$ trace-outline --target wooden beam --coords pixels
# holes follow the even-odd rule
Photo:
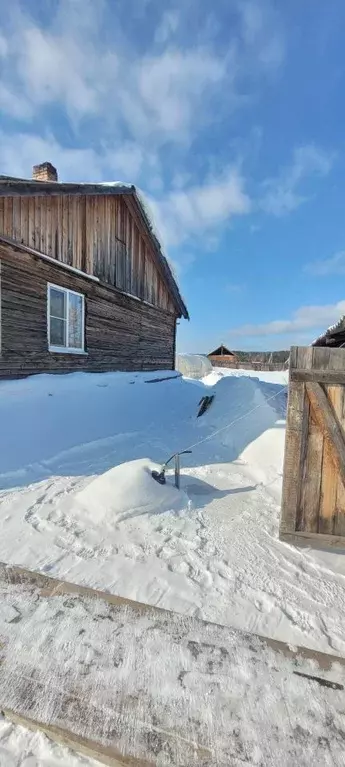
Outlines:
[[[332,447],[332,455],[335,466],[345,487],[345,443],[344,434],[334,410],[323,388],[319,383],[307,382],[306,389],[312,410],[317,423]]]
[[[304,546],[323,549],[330,548],[336,548],[345,550],[345,536],[339,536],[328,534],[323,534],[319,533],[317,534],[309,532],[295,531],[297,532],[281,532],[280,537],[279,535],[281,541],[294,545]]]
[[[292,369],[290,372],[290,380],[294,382],[311,382],[328,384],[333,385],[345,385],[345,370],[334,370],[330,369],[326,370],[310,369]]]
[[[288,417],[285,440],[284,471],[280,533],[295,532],[301,493],[301,477],[305,452],[306,438],[308,419],[308,405],[306,401],[304,385],[300,383],[291,383],[289,389],[289,396]]]
[[[34,720],[25,715],[21,715],[6,707],[1,709],[6,718],[14,723],[27,728],[35,732],[40,731],[52,740],[60,745],[64,746],[95,760],[109,767],[154,767],[153,761],[131,758],[127,758],[111,747],[104,746],[89,739],[74,734],[70,730],[53,725]]]
[[[181,616],[168,609],[156,606],[115,595],[105,591],[57,579],[51,576],[25,568],[0,562],[0,587],[2,582],[18,586],[22,584],[24,588],[37,589],[39,599],[49,597],[58,597],[64,595],[75,595],[88,599],[99,600],[111,606],[126,608],[133,610],[139,614],[155,614],[157,619],[165,616],[167,620],[174,620],[174,615],[177,622],[187,620],[196,620]],[[225,626],[197,619],[197,624],[200,628],[207,627],[210,631],[218,627],[221,631],[228,632],[232,635],[234,631],[243,637],[258,640],[262,645],[270,648],[297,662],[300,658],[312,661],[325,671],[331,670],[334,663],[345,666],[345,657],[318,651],[307,647],[292,645],[279,640],[256,634],[248,633],[235,629],[229,629]],[[345,537],[339,537],[327,535],[318,536],[325,541],[343,541],[345,547]],[[307,538],[309,533],[295,533],[295,537]]]
[[[0,669],[0,708],[10,720],[29,728],[42,730],[48,737],[112,767],[152,767],[157,764],[212,767],[216,764],[233,764],[232,754],[247,753],[254,741],[265,748],[265,732],[261,744],[262,717],[255,704],[251,681],[259,679],[268,685],[267,727],[271,725],[278,696],[289,711],[297,700],[303,702],[302,715],[306,715],[315,691],[308,686],[311,680],[340,691],[345,683],[345,659],[209,623],[79,586],[58,581],[42,574],[0,563],[0,610],[3,647]],[[273,727],[273,762],[295,742],[292,763],[299,764],[305,748],[315,753],[323,717],[311,722],[308,740],[301,743],[294,736],[293,723],[281,726],[278,711]],[[8,622],[1,609],[13,600],[20,618]],[[342,699],[336,696],[326,698],[330,715],[335,716]],[[297,672],[300,676],[295,685],[281,685],[281,679]],[[339,752],[343,746],[343,732],[335,732],[333,744]],[[245,736],[249,705],[253,713],[250,737]],[[159,691],[162,673],[169,682],[168,693]],[[14,646],[22,649],[18,663],[13,663]],[[233,733],[233,711],[242,736]],[[68,631],[70,642],[61,641]],[[39,629],[44,618],[45,632]]]

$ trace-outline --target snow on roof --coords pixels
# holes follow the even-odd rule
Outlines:
[[[152,207],[149,203],[145,194],[142,190],[135,186],[135,194],[144,213],[152,235],[156,239],[162,255],[166,262],[178,289],[183,302],[186,305],[184,298],[181,293],[179,283],[177,276],[176,270],[165,249],[162,245],[162,237],[153,212]]]
[[[127,182],[117,181],[104,181],[106,182],[100,182],[96,184],[99,186],[110,187],[119,188],[117,187],[132,189],[135,187],[133,185]]]
[[[338,321],[334,324],[329,326],[325,332],[323,333],[312,342],[312,346],[320,344],[324,340],[333,334],[345,329],[345,315],[342,315]]]

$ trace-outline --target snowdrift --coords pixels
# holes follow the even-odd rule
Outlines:
[[[168,481],[166,485],[161,485],[154,480],[151,475],[152,470],[161,468],[148,459],[140,459],[117,466],[96,478],[76,496],[76,505],[73,510],[74,516],[87,517],[94,525],[105,524],[111,527],[124,520],[144,514],[155,514],[167,511],[179,511],[187,506],[188,500],[184,492],[178,490]]]
[[[213,387],[207,386],[207,394],[214,393],[215,397],[211,407],[198,422],[200,434],[200,440],[207,437],[207,441],[194,449],[203,452],[203,457],[214,448],[216,460],[232,461],[239,457],[248,445],[257,440],[259,436],[269,429],[273,428],[278,420],[285,417],[286,401],[286,392],[282,386],[264,383],[254,378],[233,376],[223,376]]]
[[[95,374],[75,373],[67,375],[40,375],[21,380],[0,382],[0,487],[8,486],[8,482],[20,483],[28,481],[28,476],[21,476],[22,472],[29,468],[33,479],[49,474],[49,470],[58,473],[62,470],[66,458],[70,458],[68,472],[92,474],[128,460],[145,456],[147,445],[143,446],[138,434],[148,434],[153,423],[160,425],[155,431],[157,446],[157,461],[163,461],[169,448],[168,441],[166,450],[160,446],[160,435],[171,433],[172,424],[177,425],[192,417],[196,410],[200,394],[197,388],[189,386],[180,378],[165,381],[161,383],[146,383],[154,378],[172,375],[172,371],[161,371],[153,373],[117,373]],[[96,456],[109,445],[107,464],[99,467]],[[80,468],[81,448],[84,453],[84,465]],[[73,463],[73,449],[79,467]]]
[[[183,456],[183,466],[197,466],[203,463],[227,462],[235,460],[247,446],[266,430],[272,427],[279,416],[283,415],[286,399],[283,394],[272,400],[267,400],[281,388],[273,384],[265,384],[254,378],[224,376],[212,387],[196,381],[180,378],[154,383],[146,382],[157,377],[157,373],[123,373],[91,374],[78,373],[67,375],[41,375],[18,381],[0,382],[0,488],[23,485],[54,475],[83,475],[90,476],[103,473],[122,463],[143,458],[146,454],[155,462],[161,464],[173,453],[187,448],[207,438],[207,442],[196,446],[191,456]],[[215,398],[208,412],[200,418],[196,417],[200,398],[209,393],[215,393]],[[220,428],[222,433],[213,436]]]

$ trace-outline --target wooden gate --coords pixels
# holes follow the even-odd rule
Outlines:
[[[280,539],[285,541],[322,547],[336,546],[345,549],[345,350],[314,347],[293,347],[291,350],[289,396],[284,465],[283,494],[280,533]]]

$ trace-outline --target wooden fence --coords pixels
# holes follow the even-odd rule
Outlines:
[[[258,362],[247,360],[239,360],[233,361],[220,356],[218,357],[209,357],[213,367],[221,367],[231,369],[266,371],[282,371],[288,369],[288,363],[270,363]]]
[[[296,543],[304,543],[319,547],[337,546],[345,549],[345,349],[292,347],[290,359],[290,381],[284,467],[283,494],[280,533],[281,540]]]

